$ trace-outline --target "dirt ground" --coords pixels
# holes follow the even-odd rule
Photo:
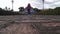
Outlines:
[[[5,28],[3,28],[0,30],[0,34],[38,34],[38,33],[37,29],[33,28],[31,23],[18,23],[20,24],[15,23],[13,24],[12,24]]]
[[[0,16],[0,34],[40,34],[41,33],[41,34],[47,34],[50,33],[50,34],[57,34],[57,33],[54,33],[54,32],[59,32],[60,30],[59,28],[60,28],[60,16],[52,16],[51,14],[50,16],[47,15],[47,16],[46,15],[24,15],[24,16],[23,15],[20,15],[20,16],[19,15],[17,16],[15,15],[15,16]],[[42,33],[40,31],[44,31],[44,32],[42,32]],[[56,26],[59,26],[59,27],[56,27]],[[52,31],[53,33],[51,33]],[[56,29],[57,28],[57,30]],[[55,31],[53,32],[53,31]],[[46,32],[48,32],[46,33]],[[50,26],[51,26],[51,27]],[[54,28],[53,27],[54,27]],[[55,30],[54,29],[55,29]],[[59,33],[58,33],[59,34]]]

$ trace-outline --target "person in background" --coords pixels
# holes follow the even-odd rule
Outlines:
[[[26,8],[28,12],[28,14],[32,14],[31,13],[30,9],[31,11],[31,7],[30,2]]]

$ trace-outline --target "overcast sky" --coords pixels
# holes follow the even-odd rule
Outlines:
[[[17,11],[18,11],[18,8],[21,7],[26,7],[28,3],[30,3],[32,7],[42,9],[42,4],[43,6],[42,1],[43,0],[14,0],[14,10]],[[58,7],[60,6],[60,0],[45,0],[44,4],[45,2],[45,9]],[[7,5],[7,7],[12,9],[11,5],[12,5],[11,1],[13,0],[0,0],[0,7],[4,9],[6,7]]]

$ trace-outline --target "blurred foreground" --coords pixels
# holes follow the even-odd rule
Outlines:
[[[46,15],[13,15],[9,16],[0,16],[0,34],[60,34],[60,16]]]

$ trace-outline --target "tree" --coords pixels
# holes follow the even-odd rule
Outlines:
[[[2,9],[3,8],[0,8],[0,12]]]
[[[24,11],[24,7],[19,7],[19,11],[22,12],[20,11]]]

